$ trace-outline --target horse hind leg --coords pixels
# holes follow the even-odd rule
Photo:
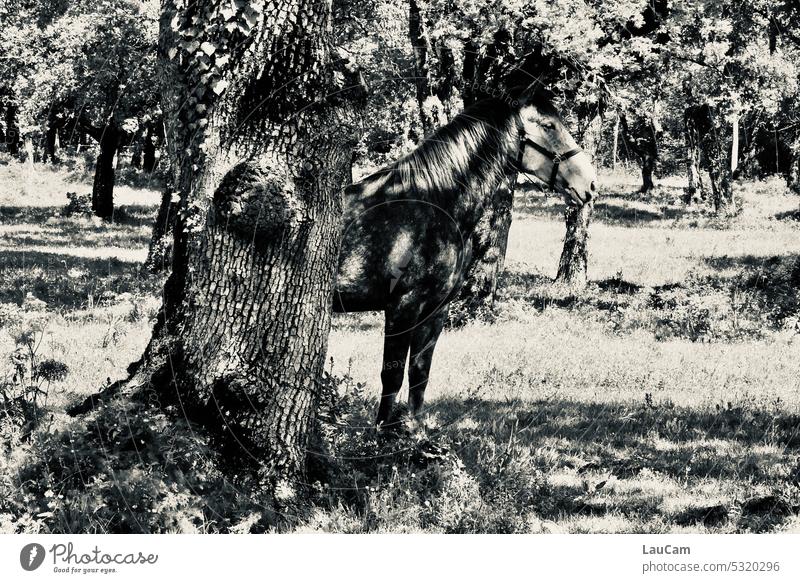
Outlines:
[[[447,316],[447,310],[443,309],[415,328],[412,334],[411,343],[411,355],[409,361],[409,408],[414,417],[418,418],[421,416],[424,398],[424,393],[428,383],[433,353]]]
[[[397,318],[393,312],[387,310],[386,315],[383,360],[383,368],[381,373],[382,393],[375,425],[384,425],[389,421],[395,399],[403,383],[404,374],[411,338],[411,325],[405,320]]]

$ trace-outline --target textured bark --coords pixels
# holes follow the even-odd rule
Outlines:
[[[214,29],[205,21],[237,21],[227,2],[212,2],[200,7],[162,3],[160,58],[163,100],[174,191],[178,206],[171,273],[165,285],[163,310],[142,360],[132,367],[133,381],[153,387],[162,403],[174,402],[177,395],[183,412],[215,434],[232,474],[255,473],[267,498],[280,507],[292,506],[302,488],[309,428],[314,417],[330,322],[330,301],[341,233],[341,189],[348,177],[352,143],[349,138],[350,104],[335,88],[327,41],[330,5],[307,0],[291,0],[278,5],[268,3],[260,14],[245,6],[247,35],[232,27]],[[195,49],[204,42],[215,43],[214,61],[225,84],[213,86],[202,77],[207,67],[197,64]],[[187,33],[195,43],[184,52]]]
[[[109,220],[113,214],[113,195],[115,183],[115,176],[114,159],[119,146],[120,138],[119,132],[112,127],[107,127],[100,138],[100,150],[96,162],[92,194],[92,208],[96,216]]]
[[[585,286],[587,282],[588,250],[588,241],[589,237],[588,230],[594,207],[594,201],[590,201],[581,207],[568,207],[565,212],[566,234],[563,249],[560,257],[556,281],[578,289]]]

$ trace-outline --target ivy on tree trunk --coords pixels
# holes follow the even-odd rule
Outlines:
[[[301,498],[309,431],[315,414],[330,322],[330,302],[341,231],[341,191],[349,172],[353,100],[340,90],[355,83],[332,63],[328,41],[330,5],[314,0],[290,0],[279,5],[216,0],[197,3],[169,0],[162,4],[159,56],[173,190],[170,201],[177,201],[171,272],[163,290],[163,308],[143,358],[132,366],[130,386],[152,386],[162,403],[180,403],[182,412],[214,434],[232,469],[257,475],[267,500],[284,509]]]

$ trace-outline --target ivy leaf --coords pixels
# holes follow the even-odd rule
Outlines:
[[[213,90],[216,95],[220,95],[224,92],[228,85],[227,81],[223,79],[219,79],[212,83],[211,86],[212,92]]]
[[[207,56],[212,56],[216,50],[216,46],[211,42],[205,41],[200,46],[200,50],[204,52]]]

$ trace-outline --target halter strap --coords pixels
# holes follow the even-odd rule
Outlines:
[[[576,148],[568,151],[562,154],[552,152],[534,141],[526,135],[522,139],[521,146],[527,145],[529,145],[553,162],[553,165],[548,186],[550,190],[554,190],[560,163],[573,157],[582,152],[582,148]],[[519,169],[524,172],[521,167],[521,164],[524,153],[522,146],[519,155]]]

